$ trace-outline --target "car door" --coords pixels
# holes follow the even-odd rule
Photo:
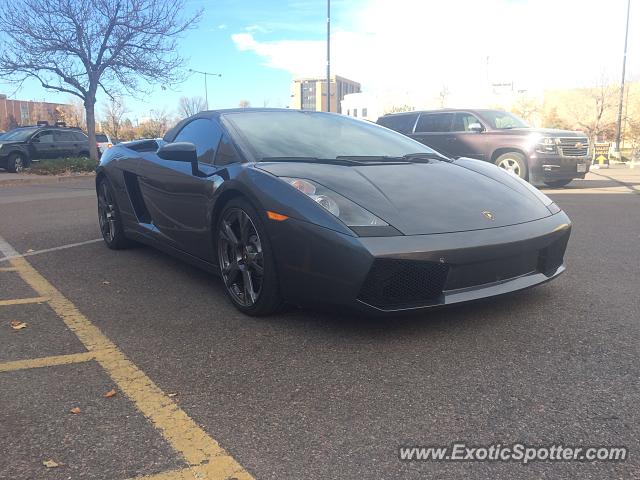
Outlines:
[[[221,129],[215,120],[204,118],[196,118],[182,127],[174,142],[191,142],[196,146],[201,176],[193,175],[191,164],[183,162],[162,159],[155,154],[144,156],[139,165],[139,178],[141,192],[152,222],[162,239],[177,249],[209,261],[213,260],[213,252],[210,234],[208,213],[212,195],[215,189],[215,174],[218,169],[214,164],[216,150],[222,135]]]
[[[54,139],[54,134],[52,130],[43,130],[34,135],[30,142],[33,150],[32,159],[37,161],[38,160],[54,158],[57,156],[57,146]]]
[[[410,136],[416,140],[424,144],[445,155],[451,156],[448,150],[453,136],[451,132],[451,127],[454,116],[453,112],[432,112],[430,113],[421,113],[416,123],[414,133]]]
[[[54,140],[56,145],[57,151],[57,157],[61,158],[74,156],[77,144],[72,131],[56,130],[54,132]]]
[[[452,156],[474,158],[486,161],[488,140],[484,132],[485,128],[481,121],[472,113],[464,112],[455,112],[452,128],[452,137],[448,144],[448,149]],[[476,129],[479,125],[483,130]]]

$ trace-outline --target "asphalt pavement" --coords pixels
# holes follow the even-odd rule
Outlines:
[[[574,224],[566,258],[567,271],[555,281],[530,290],[485,301],[407,316],[370,319],[293,308],[268,318],[247,318],[228,303],[219,279],[146,246],[115,253],[100,243],[92,178],[83,178],[53,184],[0,186],[0,237],[22,255],[22,263],[0,262],[0,479],[123,479],[140,476],[159,479],[190,478],[194,444],[219,445],[240,468],[235,478],[278,479],[569,479],[640,478],[640,194],[640,176],[611,169],[547,193],[568,213]],[[401,445],[448,445],[459,440],[471,445],[507,443],[627,446],[631,455],[626,462],[534,462],[530,464],[487,462],[401,462],[397,453]],[[155,399],[173,409],[167,419],[150,407]],[[11,320],[28,323],[27,328],[13,330]],[[52,459],[58,467],[42,465]],[[104,397],[113,388],[117,395]]]

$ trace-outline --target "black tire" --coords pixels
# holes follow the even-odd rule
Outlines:
[[[15,152],[9,155],[7,166],[7,170],[12,173],[20,173],[28,166],[28,162],[26,158],[23,154]]]
[[[97,188],[98,204],[98,216],[101,232],[106,245],[109,249],[118,250],[128,248],[136,244],[125,236],[121,215],[118,207],[113,188],[107,178],[104,177],[99,180]]]
[[[569,184],[573,179],[561,179],[563,180],[547,181],[543,182],[548,186],[554,188],[558,188],[563,187]]]
[[[262,218],[251,204],[243,198],[234,198],[224,206],[217,223],[215,233],[215,239],[220,271],[227,295],[237,309],[250,316],[265,316],[278,311],[282,306],[278,277],[272,248]],[[244,228],[240,225],[244,222]]]
[[[84,159],[89,159],[90,157],[90,156],[89,152],[83,152],[85,151],[78,153],[78,157]]]
[[[528,180],[528,171],[526,159],[523,154],[514,151],[505,153],[496,158],[495,163],[496,165],[525,180]]]

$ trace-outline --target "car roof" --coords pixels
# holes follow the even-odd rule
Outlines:
[[[408,111],[404,112],[400,112],[385,114],[384,117],[394,116],[398,116],[410,114],[431,113],[450,113],[463,112],[480,113],[492,111],[504,111],[500,109],[490,109],[486,108],[482,109],[472,108],[447,108],[445,109],[419,110]]]

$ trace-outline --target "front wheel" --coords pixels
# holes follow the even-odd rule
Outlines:
[[[548,186],[554,188],[558,188],[563,187],[569,184],[572,180],[573,179],[561,179],[563,180],[547,181],[543,182]]]
[[[18,153],[14,153],[9,156],[8,161],[7,170],[12,173],[19,173],[23,172],[27,164],[26,158],[22,154]]]
[[[227,294],[236,308],[248,315],[261,316],[275,313],[282,305],[275,263],[269,239],[260,217],[250,203],[243,199],[234,199],[227,204],[221,214],[217,226],[217,243],[218,263]]]
[[[501,155],[496,159],[495,164],[501,168],[514,175],[526,180],[528,176],[528,173],[526,159],[523,154],[516,152],[508,152]]]
[[[115,198],[112,186],[106,178],[102,178],[99,183],[97,188],[99,224],[102,236],[108,248],[115,250],[127,248],[131,246],[133,242],[126,238],[120,213]]]

